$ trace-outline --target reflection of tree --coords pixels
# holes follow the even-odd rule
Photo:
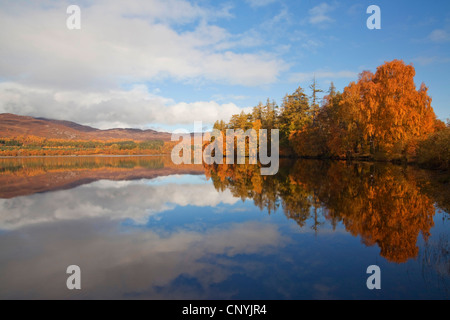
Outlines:
[[[353,234],[361,236],[364,243],[368,245],[376,244],[380,247],[381,255],[392,261],[399,262],[404,262],[409,258],[417,256],[418,250],[416,243],[420,231],[426,239],[433,224],[434,207],[433,203],[428,197],[421,194],[413,180],[408,178],[400,168],[392,166],[360,165],[347,166],[342,163],[332,163],[322,181],[317,180],[312,182],[326,187],[319,192],[319,197],[328,210],[330,215],[343,222],[347,230]]]
[[[430,170],[415,170],[410,174],[413,174],[418,183],[420,187],[421,192],[428,195],[435,201],[437,206],[443,211],[443,220],[450,220],[449,212],[450,214],[450,171]]]
[[[39,192],[45,192],[76,187],[82,184],[104,179],[119,180],[152,179],[159,176],[167,176],[173,174],[200,174],[204,171],[202,166],[189,164],[175,165],[168,156],[154,157],[131,157],[125,156],[115,157],[81,156],[79,157],[47,157],[25,158],[0,158],[0,198],[10,198],[33,194]]]
[[[112,169],[128,169],[141,167],[151,169],[160,169],[166,167],[169,159],[161,157],[101,157],[82,156],[78,157],[47,157],[25,158],[0,158],[0,175],[5,174],[14,174],[18,176],[30,176],[50,172],[62,171],[103,169],[107,168]]]
[[[266,208],[271,212],[276,210],[279,206],[277,192],[279,188],[279,181],[267,176],[265,177],[260,175],[260,165],[246,165],[205,165],[206,177],[212,179],[215,188],[219,191],[230,190],[234,197],[238,197],[245,201],[245,199],[252,199],[256,205],[261,209]]]
[[[312,227],[316,232],[321,224],[322,217],[335,226],[340,221],[352,235],[361,237],[365,244],[371,246],[376,244],[380,247],[381,255],[391,261],[401,263],[418,255],[417,239],[420,233],[427,239],[433,224],[434,207],[431,198],[421,192],[412,170],[388,164],[350,164],[343,162],[331,162],[308,160],[299,160],[295,164],[286,166],[275,176],[259,176],[259,165],[220,165],[206,166],[207,175],[210,176],[217,190],[230,189],[233,195],[242,199],[252,199],[259,208],[266,208],[271,212],[278,209],[280,203],[286,216],[296,221],[300,227],[304,227],[309,221],[313,223]]]

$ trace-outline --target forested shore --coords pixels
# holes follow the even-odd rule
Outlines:
[[[383,161],[407,163],[416,163],[424,167],[448,170],[450,163],[450,122],[445,123],[437,118],[431,105],[432,100],[428,93],[428,88],[423,83],[417,88],[414,82],[415,70],[412,65],[406,65],[402,60],[393,60],[378,67],[375,73],[363,71],[356,82],[352,82],[341,92],[337,91],[333,82],[321,100],[318,95],[323,92],[314,80],[309,87],[310,95],[306,93],[304,88],[300,87],[293,93],[285,96],[280,106],[273,100],[267,99],[266,104],[260,103],[254,107],[251,113],[242,112],[233,116],[229,122],[217,121],[213,127],[223,132],[228,129],[256,129],[278,129],[280,134],[280,153],[281,157]]]

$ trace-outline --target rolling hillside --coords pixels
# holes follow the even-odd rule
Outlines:
[[[170,141],[171,133],[159,132],[154,130],[126,129],[114,129],[102,130],[78,124],[73,122],[62,120],[56,120],[41,118],[37,118],[6,113],[0,115],[0,137],[7,138],[12,138],[20,136],[27,136],[29,135],[51,139],[84,140],[100,140],[104,141],[117,139],[138,141],[157,140]]]

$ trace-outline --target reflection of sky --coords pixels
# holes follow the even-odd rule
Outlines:
[[[378,246],[365,247],[359,239],[348,234],[339,223],[334,232],[326,224],[317,234],[311,229],[312,221],[308,220],[305,228],[299,228],[295,221],[286,219],[281,211],[269,215],[255,207],[251,201],[242,202],[227,191],[218,193],[209,182],[199,183],[205,178],[187,175],[169,177],[165,179],[115,182],[103,180],[72,189],[15,198],[0,201],[0,298],[84,298],[237,299],[368,298],[444,297],[423,279],[420,261],[414,259],[403,265],[392,264],[380,257]],[[365,286],[367,265],[378,264],[383,271],[382,292],[368,291]],[[78,292],[69,291],[65,286],[67,265],[78,264],[82,271],[82,290]],[[446,225],[438,224],[431,234],[446,234]]]
[[[191,175],[185,174],[187,175],[175,175],[158,177],[154,179],[148,180],[147,181],[148,184],[153,185],[158,185],[175,184],[173,183],[180,184],[191,184],[189,185],[198,184],[203,184],[207,181],[205,176],[201,175]]]
[[[211,183],[201,183],[201,178],[188,175],[187,177],[181,178],[177,176],[150,182],[153,180],[129,181],[112,181],[102,180],[72,189],[32,195],[10,199],[0,199],[0,229],[15,229],[28,225],[63,220],[77,220],[98,217],[106,217],[112,220],[123,219],[131,219],[137,223],[145,224],[149,217],[174,208],[178,206],[216,207],[219,203],[234,204],[240,200],[233,197],[229,190],[219,193],[214,188]]]
[[[258,254],[267,250],[267,254],[282,243],[281,236],[274,225],[251,222],[239,224],[227,224],[201,232],[180,229],[169,233],[161,233],[147,229],[117,229],[117,225],[103,218],[95,221],[58,222],[53,224],[46,224],[2,236],[1,270],[3,275],[0,288],[0,297],[9,297],[22,296],[24,292],[29,292],[31,296],[70,297],[70,293],[64,286],[65,268],[71,264],[80,265],[82,272],[82,293],[87,297],[103,297],[112,298],[127,295],[156,298],[164,298],[167,294],[179,297],[199,297],[208,295],[208,287],[223,281],[237,268],[243,272],[248,272],[247,268],[255,268],[254,262],[247,265],[240,265],[232,258],[239,255]],[[185,292],[164,293],[167,286],[180,277],[195,279],[204,288],[203,292],[191,292],[193,288],[185,288]],[[28,237],[33,239],[34,246],[29,244]]]

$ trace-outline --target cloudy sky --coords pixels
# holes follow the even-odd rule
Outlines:
[[[434,108],[439,118],[443,120],[450,116],[450,3],[446,1],[386,1],[248,0],[242,1],[170,0],[24,1],[0,1],[0,112],[65,119],[101,128],[122,127],[135,127],[171,130],[180,127],[192,128],[194,121],[202,121],[207,125],[218,119],[228,120],[231,115],[250,108],[269,97],[281,103],[283,96],[294,91],[298,86],[307,87],[315,74],[321,88],[326,90],[332,80],[340,91],[363,70],[374,70],[385,61],[402,59],[416,67],[416,84],[423,82],[429,86]],[[382,30],[370,30],[366,27],[367,7],[375,3],[381,8]],[[66,25],[67,6],[77,4],[81,10],[81,30],[69,30]]]

